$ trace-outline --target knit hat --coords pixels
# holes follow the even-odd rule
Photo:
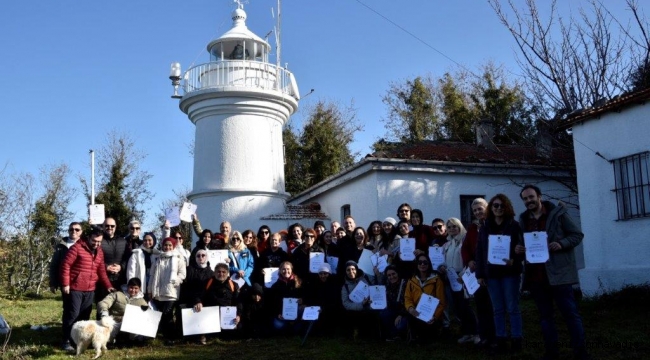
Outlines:
[[[356,267],[355,268],[358,272],[359,270],[359,268],[357,262],[353,261],[354,260],[350,260],[346,262],[345,267],[346,269],[350,266]]]
[[[393,225],[394,227],[396,223],[396,220],[395,219],[391,217],[388,217],[384,219],[382,223],[386,223],[387,222]]]
[[[174,249],[177,245],[177,240],[175,238],[171,237],[168,237],[164,239],[161,245],[164,245],[165,242],[171,242],[171,243]]]
[[[319,220],[315,222],[313,227],[314,229],[318,227],[319,226],[323,226],[325,229],[325,225],[323,221]]]
[[[331,274],[331,267],[328,263],[324,263],[319,269],[318,271],[319,273],[324,272],[330,274]]]
[[[263,287],[258,283],[254,283],[251,288],[251,294],[258,295],[262,296],[264,292]]]

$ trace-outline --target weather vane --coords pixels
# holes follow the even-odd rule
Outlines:
[[[248,3],[248,0],[233,0],[233,3],[237,4],[237,8],[242,9],[243,9],[243,5]]]

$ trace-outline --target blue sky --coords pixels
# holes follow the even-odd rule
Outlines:
[[[126,132],[136,140],[138,149],[149,155],[140,166],[155,176],[149,183],[156,199],[144,206],[150,215],[157,211],[162,200],[173,197],[172,190],[191,187],[193,162],[188,149],[194,137],[194,127],[178,107],[178,101],[171,99],[172,89],[168,78],[170,62],[179,61],[183,69],[209,61],[205,45],[231,28],[230,14],[234,8],[230,0],[192,1],[132,1],[88,2],[23,0],[4,3],[0,16],[0,80],[0,114],[4,136],[0,146],[0,169],[7,166],[7,172],[35,172],[45,164],[67,162],[76,177],[70,182],[78,187],[77,173],[89,178],[89,149],[101,147],[110,131]],[[370,152],[370,145],[386,133],[380,120],[387,112],[381,100],[391,82],[428,74],[436,76],[455,69],[454,63],[401,30],[354,0],[285,0],[282,4],[282,60],[295,75],[302,95],[315,88],[315,93],[300,101],[301,110],[321,99],[348,104],[354,99],[358,119],[366,129],[356,137],[352,149],[362,156]],[[485,0],[361,0],[366,4],[417,36],[453,60],[473,70],[488,61],[504,65],[513,74],[517,74],[514,43]],[[275,26],[270,11],[276,0],[251,0],[246,6],[248,28],[262,37]],[[78,218],[85,218],[85,204],[80,192],[72,208]],[[562,13],[576,12],[581,0],[562,1]],[[615,14],[626,17],[621,1],[608,5]],[[304,114],[299,111],[291,120],[299,128]]]

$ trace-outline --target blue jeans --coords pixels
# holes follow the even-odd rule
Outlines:
[[[522,338],[522,318],[519,306],[519,295],[520,276],[509,276],[511,277],[493,278],[488,278],[488,290],[492,303],[494,315],[495,334],[497,338],[507,338],[505,313],[508,312],[510,323],[510,332],[512,338]]]
[[[395,321],[398,315],[401,315],[396,310],[388,308],[380,311],[379,315],[383,329],[385,332],[385,337],[391,339],[389,338],[394,338],[407,329],[407,320],[406,316],[402,316],[400,321],[396,326]]]
[[[545,284],[531,284],[530,291],[540,313],[540,322],[547,352],[558,352],[558,335],[554,319],[554,315],[553,300],[556,303],[567,325],[571,340],[572,347],[576,353],[583,351],[585,344],[585,335],[581,317],[578,311],[577,304],[575,300],[572,285],[559,285],[553,286]]]

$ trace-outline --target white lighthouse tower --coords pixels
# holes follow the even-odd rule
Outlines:
[[[194,149],[193,189],[189,196],[190,200],[198,205],[198,213],[203,227],[217,230],[221,221],[230,221],[234,229],[241,230],[250,228],[255,230],[262,224],[261,217],[285,212],[285,201],[289,195],[285,192],[284,163],[282,132],[283,127],[298,107],[299,93],[293,75],[285,69],[269,62],[270,44],[246,28],[246,14],[241,3],[236,1],[238,6],[232,13],[233,27],[220,37],[207,45],[210,62],[189,68],[181,76],[180,63],[172,64],[171,78],[175,86],[181,85],[182,96],[176,92],[174,97],[180,99],[180,108],[196,126]]]

